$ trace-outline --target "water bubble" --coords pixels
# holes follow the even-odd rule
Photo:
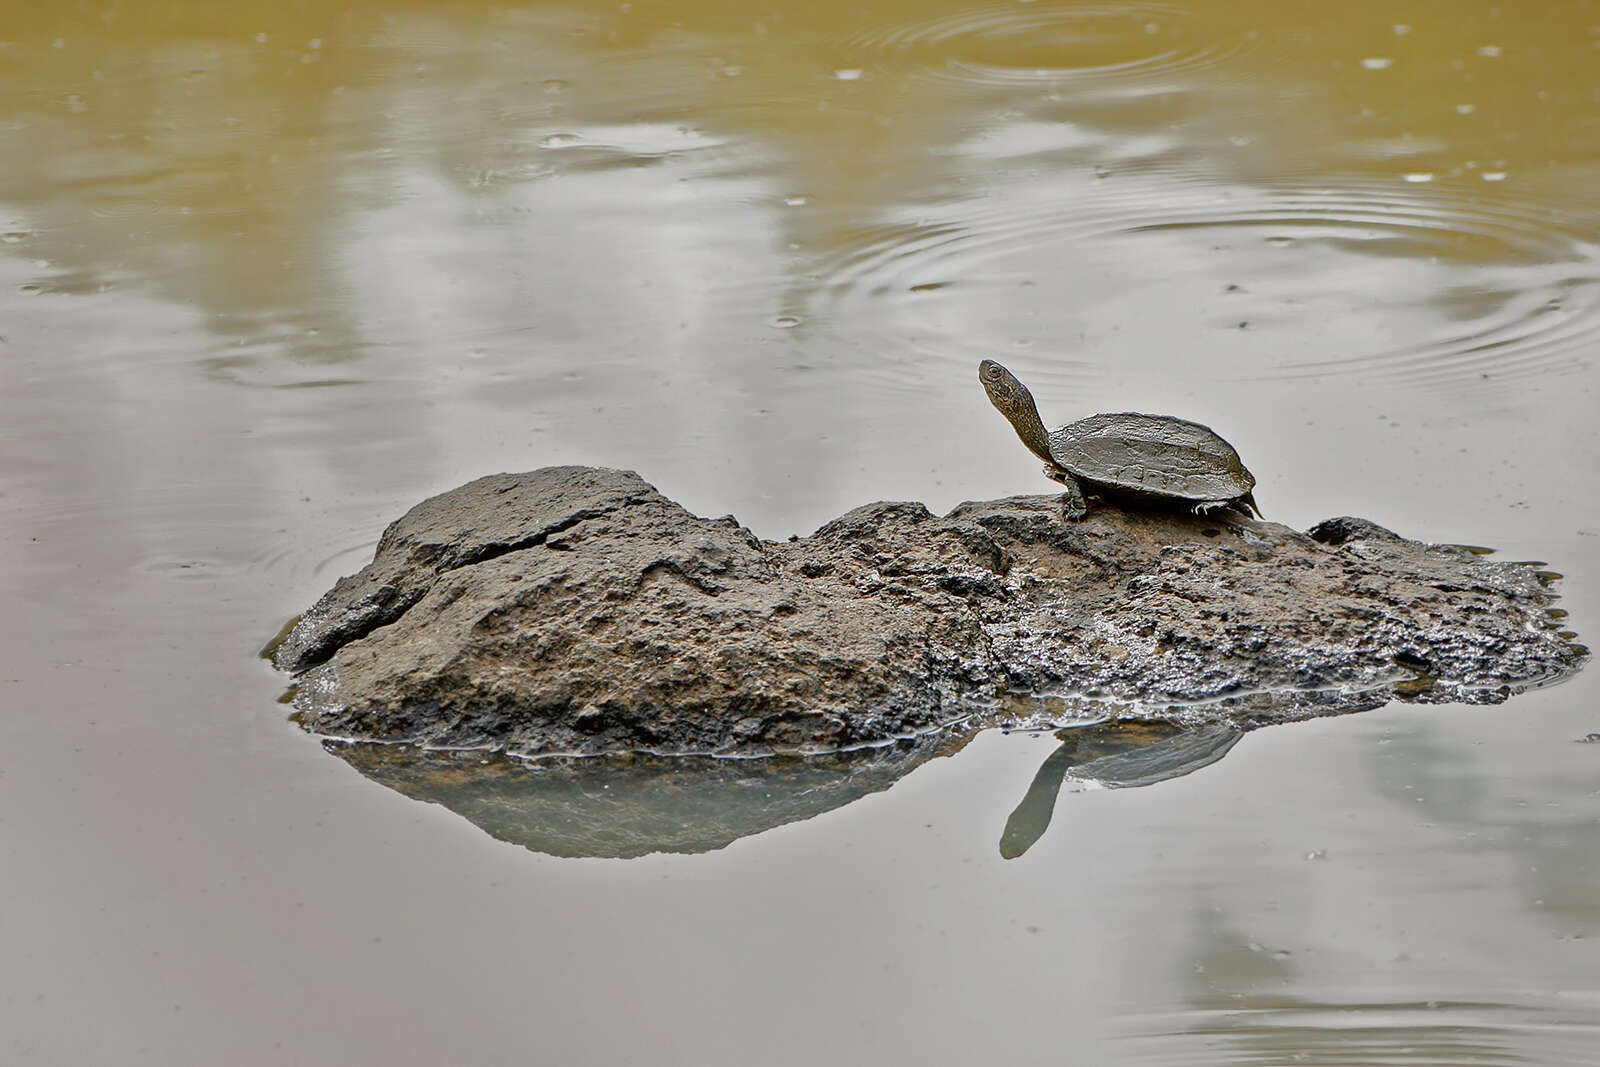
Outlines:
[[[540,140],[539,146],[543,148],[554,149],[569,147],[581,144],[583,139],[579,135],[568,133],[550,134]]]
[[[834,75],[837,80],[846,81],[851,81],[858,80],[862,75],[863,71],[858,68],[843,68],[834,70]]]
[[[1367,69],[1372,70],[1381,70],[1386,69],[1391,66],[1394,62],[1392,58],[1384,57],[1369,57],[1361,60],[1361,65]]]
[[[1456,113],[1463,116],[1473,114],[1477,108],[1472,104],[1457,104],[1455,108]]]
[[[1404,24],[1396,24],[1391,27],[1392,32],[1397,36],[1406,36],[1411,32],[1412,26]]]
[[[1484,171],[1480,176],[1484,181],[1497,182],[1505,180],[1507,176],[1507,171]]]
[[[1432,172],[1409,172],[1402,175],[1403,180],[1410,183],[1422,183],[1431,182],[1435,176]]]
[[[1284,236],[1274,236],[1266,239],[1266,243],[1274,247],[1287,247],[1292,243],[1292,239]]]
[[[541,83],[544,90],[548,92],[561,92],[566,90],[569,86],[568,82],[562,79],[551,78],[545,80]]]
[[[1317,861],[1327,859],[1327,852],[1323,849],[1317,849],[1305,852],[1304,859],[1311,861]]]
[[[265,44],[270,40],[270,36],[264,32],[259,32],[251,36],[251,40],[259,44]]]
[[[794,328],[800,324],[802,320],[798,317],[789,315],[775,317],[770,324],[776,328],[785,329]]]
[[[0,242],[11,244],[21,243],[29,238],[31,234],[25,231],[13,231],[0,234]]]
[[[1502,51],[1501,47],[1493,45],[1485,45],[1476,49],[1477,55],[1490,58],[1502,56]]]
[[[811,203],[812,199],[809,195],[799,194],[786,196],[784,200],[785,205],[795,207],[800,206],[804,206]]]

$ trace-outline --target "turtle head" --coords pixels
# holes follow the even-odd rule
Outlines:
[[[1047,463],[1055,463],[1049,451],[1048,436],[1030,391],[1004,366],[993,360],[985,360],[980,363],[979,378],[991,402],[1010,422],[1021,440],[1034,454]]]

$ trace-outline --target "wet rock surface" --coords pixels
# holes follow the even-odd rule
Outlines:
[[[1417,544],[1362,519],[1331,519],[1306,534],[1263,520],[1095,506],[1083,522],[1063,523],[1056,495],[968,503],[939,518],[917,503],[880,502],[855,509],[803,539],[764,542],[731,518],[697,518],[630,472],[573,466],[482,478],[419,504],[385,531],[371,565],[341,581],[302,618],[273,654],[277,666],[300,675],[295,701],[305,727],[328,736],[449,748],[490,747],[527,755],[627,752],[752,754],[846,748],[919,733],[952,723],[1063,723],[1119,716],[1241,728],[1378,706],[1392,699],[1489,703],[1577,668],[1588,655],[1551,610],[1550,572],[1487,559],[1472,550]]]

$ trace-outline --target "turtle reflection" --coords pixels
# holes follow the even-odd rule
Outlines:
[[[1244,732],[1224,724],[1188,729],[1164,722],[1111,722],[1059,731],[1061,745],[1044,761],[1024,797],[1008,819],[998,848],[1002,857],[1010,860],[1022,855],[1043,835],[1051,820],[1058,793],[1069,770],[1078,780],[1092,780],[1110,787],[1135,787],[1153,784],[1190,773],[1223,758]]]

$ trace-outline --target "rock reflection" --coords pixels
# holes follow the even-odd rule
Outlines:
[[[635,858],[655,853],[695,854],[719,850],[739,839],[820,815],[885,789],[932,758],[953,755],[974,735],[943,732],[884,746],[829,754],[738,759],[707,757],[661,757],[639,754],[526,761],[493,754],[427,751],[412,746],[326,741],[324,746],[367,777],[413,799],[442,805],[497,839],[555,857]],[[999,853],[1008,860],[1024,854],[1048,829],[1059,792],[1068,776],[1115,788],[1151,785],[1190,773],[1223,758],[1244,732],[1224,725],[1187,730],[1168,723],[1116,722],[1062,730],[1060,746],[1047,758],[1006,824]]]
[[[634,755],[524,761],[475,753],[428,753],[412,747],[328,742],[326,747],[368,777],[414,799],[443,805],[497,839],[556,857],[636,858],[653,853],[697,854],[720,849],[741,838],[819,815],[886,788],[931,758],[955,754],[969,737],[942,733],[880,747],[821,755],[739,759]]]
[[[1070,771],[1073,778],[1115,788],[1151,785],[1187,774],[1220,760],[1244,734],[1242,730],[1221,724],[1188,730],[1166,722],[1112,722],[1060,731],[1061,744],[1042,764],[1023,799],[1008,819],[998,848],[1002,857],[1010,860],[1021,856],[1041,837],[1050,824],[1059,791]]]

